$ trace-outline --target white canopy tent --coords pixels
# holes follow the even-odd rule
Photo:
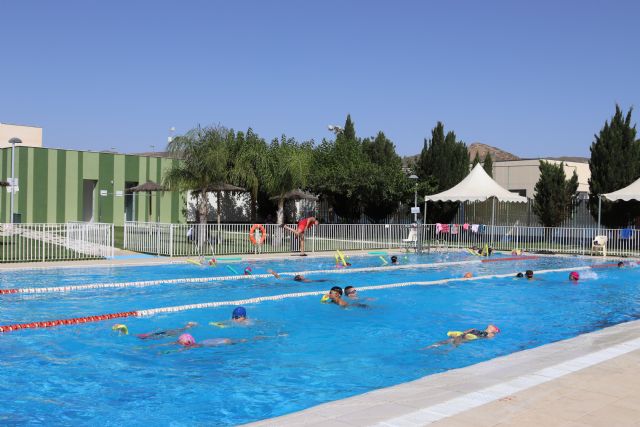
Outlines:
[[[601,220],[601,203],[602,197],[610,201],[628,201],[635,200],[640,201],[640,178],[628,186],[613,192],[601,194],[598,198],[598,228],[600,228]]]
[[[477,164],[467,176],[459,183],[455,186],[443,192],[425,197],[425,216],[426,214],[426,205],[427,201],[456,201],[463,202],[468,201],[472,202],[485,201],[490,198],[493,198],[492,215],[492,235],[495,219],[495,201],[527,203],[528,199],[524,197],[511,192],[503,188],[488,175],[484,170],[481,164]]]

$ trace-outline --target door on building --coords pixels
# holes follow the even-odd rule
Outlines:
[[[125,182],[125,193],[124,197],[125,221],[135,221],[135,193],[129,192],[127,190],[138,185],[138,182]]]
[[[97,184],[97,180],[83,180],[83,221],[88,222],[94,222],[95,218],[94,211],[94,205],[95,193]]]

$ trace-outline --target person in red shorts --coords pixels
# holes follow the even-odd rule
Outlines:
[[[299,220],[297,226],[297,230],[285,224],[283,224],[280,226],[290,231],[298,237],[300,244],[300,256],[306,256],[304,249],[304,235],[305,231],[320,222],[313,216]]]

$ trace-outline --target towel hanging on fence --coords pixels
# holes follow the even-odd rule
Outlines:
[[[625,228],[620,231],[620,238],[623,239],[631,239],[633,236],[633,230],[630,228]]]
[[[444,224],[436,223],[436,234],[443,233],[449,233],[450,228],[448,224]]]
[[[453,224],[450,226],[450,230],[451,234],[458,234],[459,228],[457,224]]]
[[[469,225],[470,224],[466,223],[462,225],[463,230],[466,231],[469,229]]]
[[[487,226],[483,224],[479,226],[479,233],[485,233],[487,228]]]
[[[474,233],[478,233],[479,229],[479,225],[477,224],[473,224],[471,227],[471,231]]]

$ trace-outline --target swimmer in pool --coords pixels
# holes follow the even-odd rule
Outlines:
[[[183,333],[187,330],[198,325],[196,322],[189,322],[182,328],[178,328],[161,331],[157,331],[149,333],[142,334],[136,335],[140,339],[159,339],[167,337],[177,336]]]
[[[250,325],[253,323],[248,318],[246,310],[244,307],[238,306],[233,311],[231,317],[231,323],[225,321],[223,322],[210,322],[209,325],[214,326],[221,328],[225,328],[229,326],[237,325],[244,326]]]
[[[624,267],[624,263],[621,261],[617,263],[618,268],[622,268]]]
[[[343,291],[341,287],[335,286],[334,285],[329,292],[325,297],[333,303],[340,306],[341,307],[345,307],[349,305],[347,302],[342,299]]]
[[[573,271],[569,274],[569,280],[577,282],[580,278],[579,272]]]
[[[281,278],[280,277],[280,275],[278,273],[271,269],[267,270],[267,272],[271,274],[277,279]]]
[[[239,324],[243,324],[245,325],[250,323],[249,319],[248,319],[246,310],[244,307],[238,306],[240,307],[237,307],[233,310],[231,319],[233,323]]]
[[[358,295],[356,288],[352,286],[348,286],[344,288],[344,295],[350,300],[361,300],[361,299]],[[357,303],[358,302],[351,303],[350,301],[349,305],[362,307],[367,308],[369,307],[365,304]],[[372,298],[363,298],[362,300],[370,301],[375,300]]]
[[[179,351],[203,347],[215,347],[249,342],[251,340],[245,339],[215,338],[208,339],[198,342],[197,343],[193,336],[187,333],[183,333],[175,342],[168,344],[176,344],[182,346],[182,347]],[[274,337],[266,336],[257,336],[252,339],[253,341],[257,341],[271,338],[284,337],[289,335],[286,333],[281,333]],[[165,353],[169,353],[172,351],[166,351]]]
[[[304,275],[298,274],[294,276],[293,280],[300,282],[310,283],[311,282],[325,282],[328,280],[326,279],[307,279]]]
[[[526,278],[530,280],[532,280],[534,278],[534,274],[533,270],[526,270],[525,275]]]
[[[518,272],[516,275],[516,278],[524,278],[524,274],[522,272]]]
[[[451,344],[455,347],[463,343],[481,338],[493,338],[501,331],[497,326],[490,324],[485,330],[471,329],[462,332],[452,331],[448,333],[449,337],[448,339],[437,342],[429,346],[422,348],[425,349],[436,348],[447,344]]]
[[[390,259],[391,259],[391,264],[394,265],[399,265],[398,258],[396,255],[392,255]]]

